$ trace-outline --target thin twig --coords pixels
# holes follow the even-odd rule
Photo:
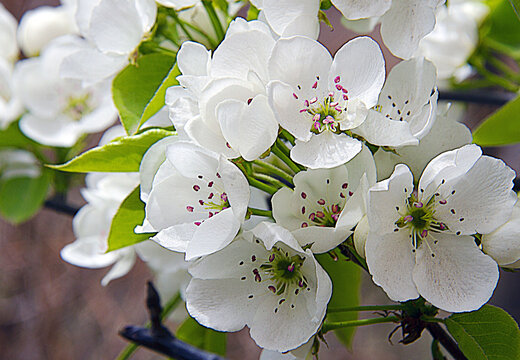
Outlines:
[[[487,91],[453,91],[445,90],[439,92],[439,100],[447,100],[465,102],[481,104],[494,105],[502,106],[516,97],[516,94],[511,92]]]
[[[57,212],[72,216],[75,216],[76,214],[79,210],[79,208],[68,204],[64,201],[62,200],[62,196],[56,196],[49,199],[44,202],[44,206]]]
[[[467,360],[467,358],[460,349],[457,344],[442,328],[438,323],[430,323],[432,322],[426,324],[426,328],[430,333],[434,339],[438,340],[445,349],[452,355],[455,360]]]

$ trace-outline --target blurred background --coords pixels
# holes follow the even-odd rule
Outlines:
[[[71,223],[73,218],[44,208],[34,219],[18,226],[11,225],[0,219],[0,358],[5,359],[113,359],[128,344],[118,336],[118,330],[129,324],[137,325],[146,322],[147,316],[144,304],[145,284],[152,277],[144,264],[139,261],[129,274],[102,288],[100,281],[108,269],[90,270],[75,267],[64,262],[59,256],[61,248],[74,240]],[[387,339],[395,325],[387,324],[359,328],[351,352],[344,350],[331,335],[327,337],[329,348],[322,346],[320,359],[429,359],[431,337],[425,335],[419,342],[406,346],[399,344],[400,332],[394,334],[393,345]],[[520,317],[520,274],[502,272],[499,284],[490,303],[503,307],[518,321]],[[260,350],[249,337],[246,329],[228,337],[228,358],[233,359],[258,359]],[[340,25],[338,16],[330,16],[334,30],[324,26],[319,39],[333,53],[349,39],[355,36]],[[0,0],[2,4],[18,19],[28,10],[43,5],[58,5],[58,0]],[[390,302],[384,293],[372,283],[369,277],[364,274],[361,304],[381,304]],[[500,157],[518,172],[520,168],[520,147],[486,148],[487,153]],[[470,106],[465,120],[470,127],[474,126],[495,108],[487,106]],[[139,349],[133,359],[155,359],[161,357],[147,350]],[[70,194],[69,202],[79,207],[84,203],[77,188]],[[388,71],[398,61],[384,49]],[[372,34],[378,41],[379,29]],[[96,144],[98,139],[93,139],[92,144]],[[173,329],[176,325],[168,323]]]

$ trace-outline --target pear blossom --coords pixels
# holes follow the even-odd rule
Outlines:
[[[0,57],[6,60],[11,63],[17,60],[18,54],[19,53],[18,46],[16,41],[17,21],[14,17],[4,6],[5,5],[0,4]]]
[[[401,62],[392,68],[387,78],[384,86],[379,96],[378,103],[369,112],[366,120],[356,129],[356,133],[362,136],[369,142],[377,145],[399,147],[409,145],[417,145],[419,140],[429,132],[436,118],[437,98],[437,92],[435,88],[436,78],[436,70],[432,63],[421,58],[414,59]]]
[[[433,62],[437,69],[437,73],[439,80],[446,80],[453,76],[460,80],[468,75],[470,71],[470,66],[466,64],[468,59],[475,49],[477,45],[479,37],[478,30],[479,25],[489,11],[489,7],[483,1],[477,0],[454,0],[443,6],[438,7],[436,15],[436,24],[434,30],[420,41],[418,52],[428,59]]]
[[[166,147],[166,160],[160,166],[154,177],[149,194],[140,197],[146,201],[146,216],[142,230],[159,232],[152,239],[165,248],[186,254],[186,261],[220,250],[232,241],[238,232],[246,214],[250,194],[248,182],[240,170],[225,158],[189,142],[178,141]]]
[[[13,65],[4,58],[0,58],[0,130],[4,129],[7,127],[21,115],[24,109],[22,102],[15,90],[15,86],[13,76]]]
[[[215,51],[213,55],[201,45],[193,42],[185,42],[179,50],[177,58],[179,68],[182,74],[178,79],[180,85],[169,88],[166,97],[166,102],[169,106],[171,119],[176,129],[182,129],[192,139],[200,145],[209,149],[223,154],[229,158],[241,156],[247,160],[254,160],[264,153],[274,142],[278,134],[278,125],[268,103],[265,86],[267,82],[267,60],[275,41],[267,26],[259,21],[247,22],[240,18],[233,21],[227,32],[226,37]]]
[[[31,58],[18,62],[13,75],[16,93],[21,99],[29,112],[23,115],[20,121],[20,128],[25,135],[44,145],[70,147],[84,134],[96,132],[103,130],[113,123],[116,117],[116,110],[110,95],[110,82],[105,82],[84,88],[79,81],[61,78],[59,72],[60,65],[63,60],[70,52],[75,43],[75,38],[66,36],[56,39],[43,51],[41,56],[37,58]]]
[[[126,197],[138,184],[137,174],[111,173],[107,174],[99,173],[92,173],[87,175],[85,180],[87,187],[81,190],[83,197],[87,200],[87,204],[82,207],[73,219],[73,229],[76,240],[72,243],[65,246],[60,253],[63,260],[77,266],[89,268],[101,268],[114,265],[102,280],[102,285],[106,285],[112,280],[126,275],[134,265],[136,256],[134,248],[128,247],[106,253],[108,236],[112,219],[121,203]]]
[[[483,252],[490,256],[502,267],[515,269],[520,268],[520,201],[517,201],[511,215],[510,219],[496,230],[488,234],[484,234],[481,239],[482,247]]]
[[[411,145],[401,147],[394,149],[395,153],[379,149],[374,155],[374,159],[376,164],[378,179],[385,179],[389,177],[397,164],[404,163],[408,166],[415,177],[419,178],[427,164],[435,157],[441,153],[446,151],[455,149],[471,143],[472,139],[471,131],[463,124],[459,122],[462,118],[464,109],[462,105],[452,104],[446,104],[437,112],[436,119],[427,135],[421,139],[418,146]]]
[[[376,183],[376,168],[370,150],[364,146],[362,151],[348,163],[335,168],[310,170],[299,172],[294,177],[295,189],[291,190],[285,187],[280,189],[272,198],[273,210],[273,216],[278,224],[292,231],[293,235],[303,247],[309,245],[313,253],[320,253],[329,251],[347,239],[352,233],[351,229],[358,223],[366,211],[366,196],[369,187]]]
[[[21,19],[17,32],[17,37],[18,43],[24,55],[29,57],[38,55],[43,48],[53,39],[63,35],[74,34],[78,32],[74,17],[77,5],[75,0],[63,1],[62,5],[56,7],[46,6],[41,6],[25,12]]]
[[[369,22],[371,28],[366,30],[371,31],[377,23],[381,23],[381,33],[384,43],[393,54],[401,58],[408,59],[413,56],[422,38],[433,30],[435,25],[435,11],[437,7],[443,4],[445,0],[429,0],[423,1],[411,0],[331,0],[332,4],[341,12],[346,19],[359,21]],[[266,22],[270,25],[274,32],[283,37],[289,37],[295,35],[301,35],[317,39],[319,32],[319,24],[318,13],[320,9],[320,0],[256,0],[252,3],[258,8],[262,10],[260,18],[264,18]]]
[[[75,48],[64,61],[61,67],[61,74],[68,78],[81,80],[86,84],[92,84],[112,77],[129,64],[135,54],[136,49],[154,25],[157,12],[157,6],[154,0],[78,0],[76,15],[76,21],[80,34],[86,41],[77,42]]]
[[[362,134],[373,140],[375,145],[399,146],[418,143],[412,134],[408,123],[380,116],[376,119],[369,118],[370,123],[363,127],[370,109],[376,105],[382,88],[385,76],[384,60],[379,46],[369,37],[359,37],[348,42],[338,51],[333,60],[327,49],[312,39],[296,36],[291,38],[278,40],[269,59],[269,73],[271,81],[268,86],[269,100],[279,124],[297,138],[290,155],[293,160],[311,169],[336,167],[350,160],[361,151],[362,143],[357,137]],[[420,95],[415,106],[420,111],[424,98],[429,99],[430,93],[425,96],[420,86],[417,91]],[[398,98],[410,95],[395,86],[388,91],[397,94]],[[375,132],[380,129],[386,130],[381,134]]]
[[[383,288],[390,298],[396,301],[406,301],[421,296],[438,308],[452,312],[475,311],[489,300],[497,283],[499,274],[497,263],[489,256],[483,253],[471,235],[492,233],[510,218],[517,195],[511,190],[515,173],[500,160],[483,155],[477,145],[467,145],[461,148],[443,153],[432,160],[425,169],[415,190],[412,173],[406,165],[398,164],[390,178],[376,184],[369,192],[368,220],[370,229],[365,247],[367,264],[374,282]]]
[[[332,291],[332,284],[330,278],[313,256],[309,249],[304,251],[289,231],[275,224],[263,222],[251,231],[243,234],[222,250],[198,260],[189,269],[192,279],[186,291],[187,311],[202,325],[221,331],[238,331],[247,325],[250,329],[250,335],[259,346],[265,349],[283,352],[297,348],[308,341],[321,326]]]

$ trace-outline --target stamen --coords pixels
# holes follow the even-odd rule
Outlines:
[[[334,81],[336,84],[340,82],[340,76],[338,75],[339,76],[335,77]]]

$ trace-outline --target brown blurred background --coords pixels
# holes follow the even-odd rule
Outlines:
[[[143,324],[146,320],[144,301],[145,282],[152,277],[144,264],[139,261],[128,275],[112,282],[105,288],[99,283],[108,269],[90,270],[74,267],[61,260],[58,253],[64,245],[74,240],[70,217],[44,208],[34,219],[16,227],[0,220],[0,358],[9,360],[42,359],[114,359],[127,344],[116,334],[122,326],[130,324]],[[408,346],[397,344],[399,333],[394,338],[394,346],[387,341],[387,337],[394,326],[390,324],[359,328],[351,353],[344,350],[332,337],[328,337],[329,349],[322,345],[321,359],[393,360],[404,359],[429,359],[430,336],[426,335],[418,342]],[[504,307],[515,319],[520,319],[520,275],[502,272],[499,284],[491,303]],[[249,337],[246,329],[236,334],[230,334],[228,344],[228,358],[233,359],[257,359],[260,351]],[[332,18],[335,31],[323,27],[320,39],[333,53],[345,42],[354,36],[339,25],[337,18]],[[57,5],[57,0],[0,0],[18,20],[25,11],[44,4]],[[380,304],[389,302],[383,292],[372,284],[368,276],[363,277],[362,304]],[[507,163],[518,171],[520,164],[519,147],[490,149],[494,155],[503,157]],[[494,108],[471,107],[468,117],[473,126]],[[139,359],[155,359],[161,357],[149,351],[141,349],[132,358]],[[84,203],[76,188],[69,200],[78,206]],[[397,61],[385,50],[389,70]]]

